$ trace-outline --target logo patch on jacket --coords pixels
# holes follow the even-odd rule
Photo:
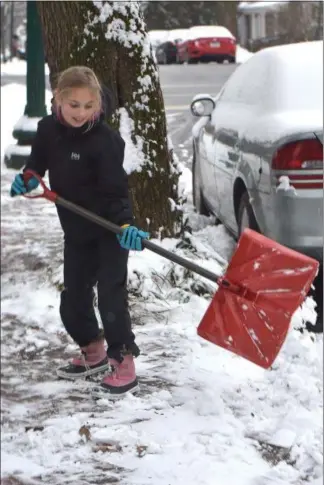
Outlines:
[[[71,155],[71,160],[80,160],[80,154],[78,153],[72,152]]]

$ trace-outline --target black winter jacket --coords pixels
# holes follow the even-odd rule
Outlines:
[[[63,124],[53,114],[43,118],[38,124],[37,132],[33,142],[31,154],[24,170],[31,169],[35,171],[42,177],[48,169],[50,186],[58,195],[95,213],[118,225],[133,224],[133,219],[128,190],[127,175],[123,167],[125,142],[117,132],[112,129],[101,119],[89,130],[85,132],[85,127],[77,128],[69,127]],[[81,243],[97,237],[107,230],[57,205],[57,210],[66,240],[70,240],[76,243]]]

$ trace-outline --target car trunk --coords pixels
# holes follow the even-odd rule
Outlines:
[[[199,38],[194,41],[194,45],[199,48],[204,50],[206,52],[217,52],[220,48],[223,52],[224,49],[227,52],[233,49],[234,40],[229,38],[221,37],[210,37],[206,38]]]

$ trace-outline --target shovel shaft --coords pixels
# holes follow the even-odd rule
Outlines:
[[[35,195],[31,194],[24,194],[24,197],[29,198],[44,198],[73,212],[95,223],[116,234],[122,234],[123,230],[121,227],[88,210],[73,203],[61,197],[53,191],[48,188],[39,174],[34,171],[29,169],[24,172],[27,177],[36,177],[44,191],[40,194]],[[185,268],[198,274],[215,283],[217,283],[227,287],[230,284],[220,275],[218,275],[176,254],[165,249],[149,240],[143,239],[142,243],[144,247],[161,256]]]
[[[142,243],[144,247],[161,256],[177,264],[206,278],[215,283],[217,283],[220,277],[212,272],[174,253],[169,251],[158,245],[148,240],[143,239]],[[116,234],[122,234],[123,230],[121,227],[71,202],[57,195],[54,201],[57,204],[70,210]]]

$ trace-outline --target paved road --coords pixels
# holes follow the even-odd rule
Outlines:
[[[184,65],[180,66],[176,65],[159,66],[160,78],[167,112],[169,133],[171,137],[177,155],[184,161],[190,165],[192,151],[191,134],[191,129],[196,119],[192,117],[189,109],[193,96],[202,93],[216,95],[237,66],[228,64],[221,65],[214,63],[209,64],[193,65]]]
[[[169,131],[176,152],[180,158],[186,160],[190,163],[191,155],[191,143],[190,139],[192,126],[195,119],[191,116],[189,108],[193,96],[199,93],[207,93],[215,96],[236,67],[230,64],[221,65],[214,63],[209,64],[193,65],[175,65],[159,66],[159,70],[161,83],[167,115]],[[25,84],[25,76],[9,75],[1,75],[1,85],[12,83]],[[49,83],[47,78],[47,88],[50,88]]]
[[[193,96],[199,92],[212,94],[216,94],[220,89],[231,73],[235,70],[236,66],[230,65],[221,65],[214,63],[209,64],[191,65],[175,65],[159,66],[160,78],[164,96],[165,104],[168,110],[177,111],[181,111],[186,110]]]

